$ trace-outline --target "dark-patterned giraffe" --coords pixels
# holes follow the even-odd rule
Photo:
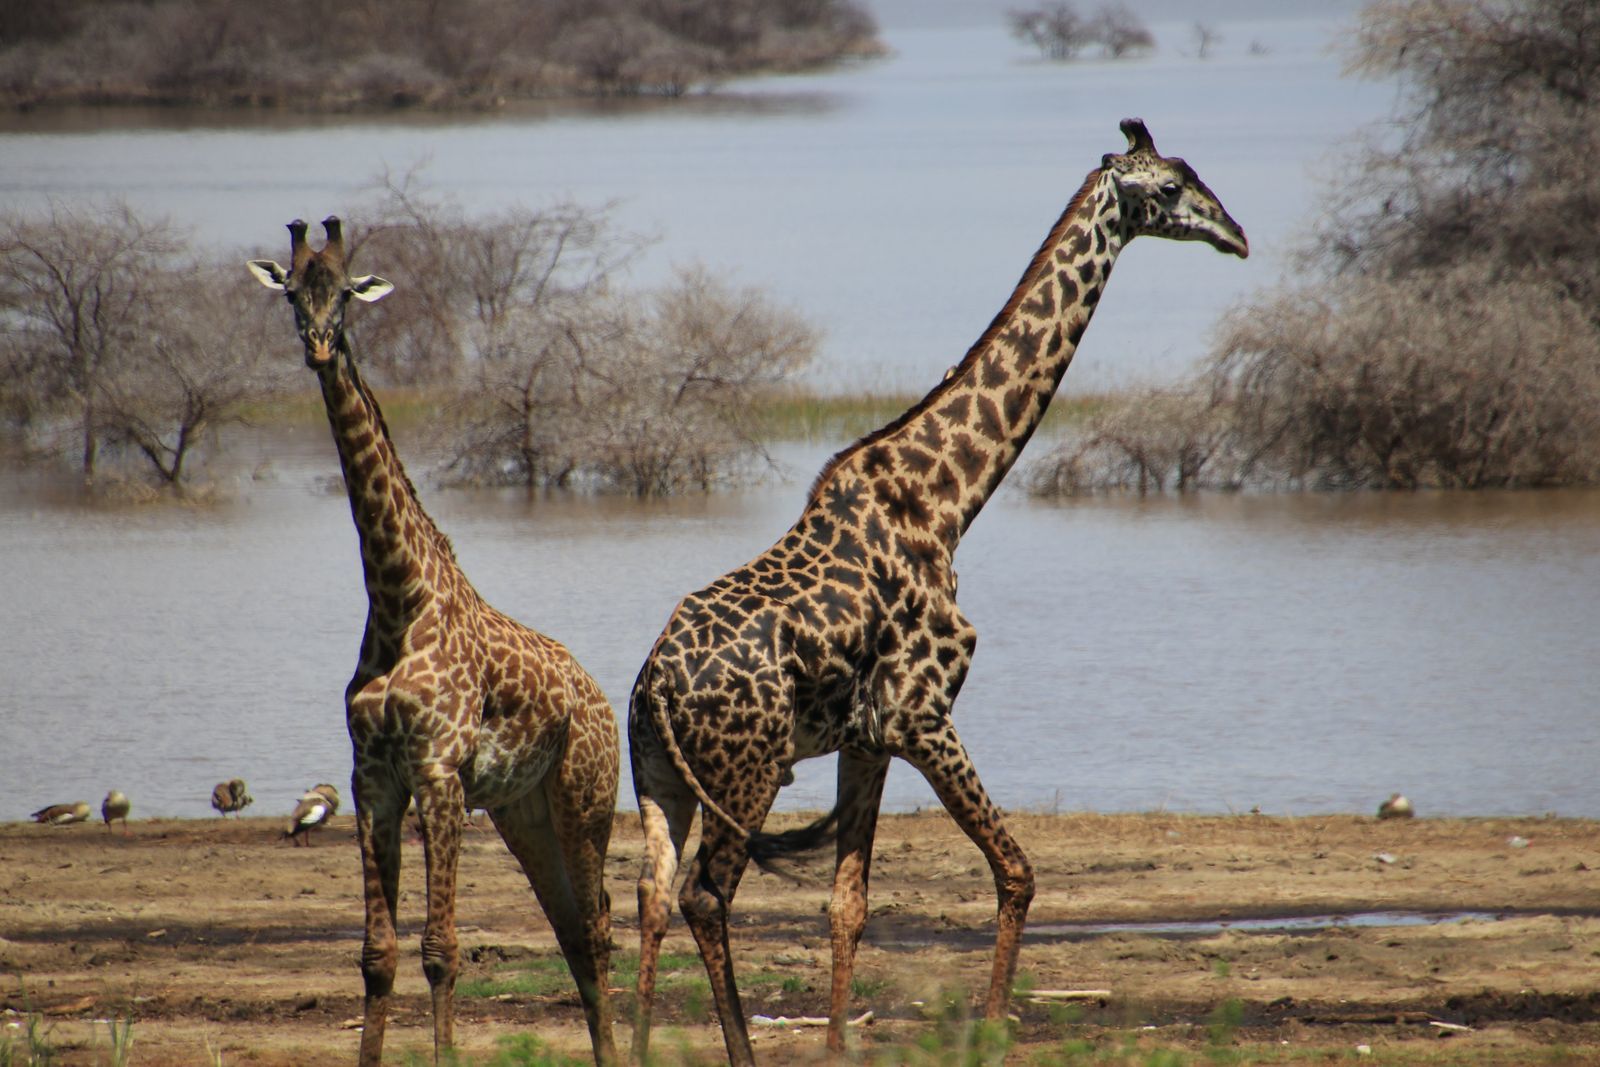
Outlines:
[[[302,220],[291,223],[292,267],[287,271],[271,260],[252,260],[248,267],[267,287],[286,292],[309,365],[320,381],[359,537],[369,608],[358,664],[346,691],[347,720],[354,751],[353,786],[367,910],[361,968],[366,984],[360,1064],[380,1063],[387,1008],[397,966],[396,923],[402,818],[412,797],[420,813],[429,899],[421,954],[433,1001],[435,1059],[452,1044],[453,994],[458,967],[454,914],[457,862],[465,809],[485,807],[534,888],[579,987],[597,1062],[615,1061],[608,994],[610,914],[602,873],[616,801],[620,749],[614,712],[597,684],[560,644],[519,624],[484,602],[458,565],[450,542],[426,514],[390,440],[380,408],[357,370],[343,324],[348,299],[376,300],[393,289],[383,278],[348,276],[339,220],[328,218],[323,250],[311,252]]]
[[[834,456],[820,472],[798,522],[767,552],[680,602],[644,664],[631,694],[629,729],[633,775],[647,843],[639,889],[641,944],[634,1056],[642,1060],[647,1050],[658,951],[668,923],[671,889],[694,811],[703,806],[702,843],[684,882],[679,902],[706,964],[732,1063],[753,1062],[728,945],[728,910],[749,857],[772,843],[757,833],[792,763],[837,750],[837,867],[830,907],[833,965],[828,1047],[840,1051],[854,956],[865,923],[871,848],[888,761],[897,755],[916,767],[992,867],[998,894],[998,935],[985,1015],[1001,1019],[1007,1008],[1025,916],[1035,888],[1032,870],[982,786],[950,718],[975,647],[976,633],[957,606],[952,558],[962,535],[1015,462],[1043,415],[1070,361],[1121,249],[1139,234],[1200,241],[1243,258],[1249,251],[1244,233],[1185,161],[1159,156],[1142,122],[1126,119],[1127,153],[1107,154],[1073,197],[1003,308],[958,366],[906,414]]]

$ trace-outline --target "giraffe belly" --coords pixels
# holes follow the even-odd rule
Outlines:
[[[560,749],[556,738],[530,736],[527,731],[486,725],[479,733],[468,760],[461,765],[460,772],[469,808],[495,808],[516,800],[538,787],[556,764]]]

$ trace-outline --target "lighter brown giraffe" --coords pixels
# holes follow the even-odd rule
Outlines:
[[[728,912],[748,860],[817,841],[836,818],[837,866],[829,912],[833,959],[828,1048],[842,1052],[854,955],[865,925],[872,842],[889,759],[898,756],[916,767],[992,867],[998,898],[998,934],[984,1015],[1004,1018],[1034,883],[1031,867],[987,795],[952,723],[951,712],[976,646],[976,632],[958,608],[952,559],[960,538],[1017,459],[1055,394],[1122,247],[1141,234],[1204,242],[1242,258],[1249,253],[1244,233],[1186,162],[1159,156],[1142,121],[1123,122],[1128,152],[1105,155],[1067,206],[1000,313],[966,355],[925,398],[891,423],[834,456],[817,477],[799,521],[770,550],[679,603],[641,670],[632,692],[628,725],[634,782],[647,842],[639,888],[641,943],[634,1056],[647,1054],[657,959],[670,914],[670,894],[695,808],[703,806],[702,841],[678,897],[709,974],[731,1063],[754,1061],[728,949]],[[794,761],[839,752],[836,808],[827,820],[792,836],[757,833]]]
[[[450,542],[427,515],[395,451],[376,400],[357,370],[343,322],[348,300],[376,301],[394,288],[381,278],[347,274],[340,221],[329,217],[322,251],[310,251],[304,221],[290,223],[292,264],[287,271],[271,260],[252,260],[248,266],[263,284],[287,294],[309,365],[319,378],[358,533],[369,609],[357,667],[344,696],[354,757],[353,788],[367,912],[361,966],[366,988],[359,1063],[378,1065],[397,964],[396,923],[402,818],[412,797],[420,814],[427,878],[427,916],[422,942],[423,969],[432,990],[435,1060],[452,1045],[453,995],[459,965],[454,915],[457,862],[465,810],[485,807],[537,894],[580,991],[597,1063],[615,1061],[608,989],[610,918],[603,868],[616,802],[620,750],[615,714],[597,684],[560,644],[519,624],[484,602],[458,565]]]

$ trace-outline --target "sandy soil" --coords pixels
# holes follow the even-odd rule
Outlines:
[[[1070,1039],[1093,1043],[1085,1062],[1143,1062],[1154,1047],[1205,1063],[1212,1039],[1243,1048],[1252,1063],[1348,1057],[1369,1045],[1363,1062],[1600,1063],[1600,823],[1559,819],[1378,821],[1369,817],[1012,815],[1008,820],[1034,862],[1038,880],[1018,986],[1028,990],[1105,990],[1068,1007],[1019,996],[1012,1062],[1035,1062]],[[42,1016],[45,1037],[66,1064],[109,1062],[109,1020],[133,1018],[135,1065],[352,1063],[359,1036],[361,903],[351,818],[341,815],[305,849],[279,841],[279,819],[134,821],[129,831],[0,823],[0,1044],[23,1041],[28,1015]],[[858,962],[856,1011],[872,1010],[874,1021],[852,1031],[864,1054],[926,1038],[966,1011],[988,980],[994,909],[992,882],[978,854],[942,813],[884,817],[879,827],[870,923]],[[469,833],[461,868],[458,913],[465,993],[458,1000],[457,1044],[468,1053],[489,1052],[503,1036],[532,1032],[558,1050],[588,1057],[581,1013],[531,892],[492,830]],[[825,854],[803,868],[800,884],[752,872],[735,902],[735,943],[749,1012],[791,1017],[825,1014],[829,956],[825,911],[830,862]],[[722,1048],[691,938],[673,922],[654,1046],[665,1060],[719,1061]],[[405,868],[398,1012],[388,1031],[391,1062],[430,1048],[426,984],[420,972],[421,853],[410,845]],[[641,853],[636,819],[619,814],[610,860],[615,917],[618,1044],[627,1047],[636,929],[633,886]],[[1247,920],[1383,912],[1450,914],[1454,921],[1402,925],[1314,924],[1306,930],[1256,929]],[[767,1062],[820,1062],[819,1029],[757,1027],[757,1053]],[[1223,924],[1190,929],[1140,928],[1179,920]]]

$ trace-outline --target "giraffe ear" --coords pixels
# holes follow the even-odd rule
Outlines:
[[[285,289],[289,274],[275,261],[262,259],[247,261],[247,269],[267,288],[280,291]]]
[[[365,302],[375,302],[394,290],[393,283],[372,274],[351,280],[349,290],[352,295]]]

